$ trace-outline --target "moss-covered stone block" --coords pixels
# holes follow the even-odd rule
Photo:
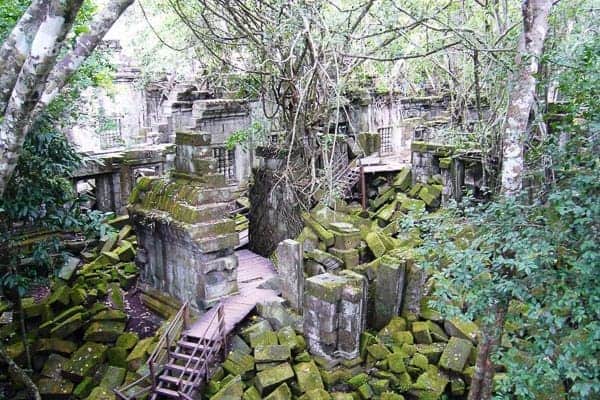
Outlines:
[[[446,344],[442,342],[437,342],[430,344],[419,344],[415,346],[416,352],[423,355],[427,357],[429,364],[437,364],[443,351],[445,350]]]
[[[117,338],[115,345],[126,350],[132,349],[137,343],[139,340],[138,334],[134,332],[125,332]]]
[[[383,256],[387,250],[379,235],[375,232],[372,231],[367,234],[365,240],[369,249],[370,249],[374,256],[378,258]]]
[[[228,356],[222,365],[224,369],[228,372],[233,375],[237,375],[244,376],[251,372],[255,366],[255,361],[253,357],[249,355],[243,353],[237,350],[230,352]]]
[[[391,353],[385,345],[378,343],[371,345],[367,347],[367,351],[369,355],[370,355],[376,360],[383,360],[387,358]]]
[[[433,341],[429,330],[429,326],[426,322],[419,321],[412,323],[412,330],[414,338],[416,343],[421,344],[431,344]]]
[[[244,392],[242,398],[244,400],[261,400],[261,396],[257,389],[253,386],[251,386],[245,391]]]
[[[64,379],[46,378],[41,378],[37,383],[37,387],[39,392],[43,399],[54,399],[58,400],[63,399],[69,399],[73,391],[74,386],[72,382]]]
[[[290,400],[292,399],[292,395],[291,391],[289,387],[286,383],[283,383],[274,390],[271,394],[266,397],[265,396],[265,400]]]
[[[99,343],[87,342],[80,347],[63,366],[63,376],[76,382],[82,381],[84,377],[91,376],[104,361],[107,347]]]
[[[335,239],[334,234],[314,219],[307,213],[303,213],[302,218],[305,224],[308,226],[316,233],[320,240],[324,242],[327,247],[334,245]]]
[[[281,384],[290,379],[294,377],[294,372],[288,362],[280,365],[257,373],[255,381],[255,385],[261,394],[265,394],[269,389]]]
[[[444,392],[449,381],[448,377],[434,366],[429,366],[428,370],[419,376],[409,392],[418,398],[435,399],[439,398]]]
[[[109,388],[115,388],[121,386],[125,378],[126,374],[126,369],[121,367],[113,366],[109,366],[104,373],[101,381],[99,385]]]
[[[374,398],[375,394],[371,386],[367,383],[365,383],[357,389],[358,393],[359,394],[361,399],[365,400]]]
[[[280,345],[267,345],[265,346],[257,346],[254,350],[254,357],[256,362],[280,362],[287,361],[291,359],[291,351],[288,346]]]
[[[90,394],[86,400],[116,400],[116,396],[112,390],[113,389],[103,386],[98,386],[94,388],[93,388]]]
[[[109,365],[123,368],[127,368],[127,350],[121,347],[116,346],[108,349],[107,348],[106,357]]]
[[[117,321],[109,320],[105,320],[103,321],[98,321],[92,322],[86,330],[84,334],[84,340],[89,341],[93,341],[97,342],[108,343],[116,341],[119,336],[124,332],[125,327],[125,323]]]
[[[388,367],[391,372],[396,373],[402,373],[406,371],[405,361],[407,357],[405,353],[395,352],[390,354],[387,359],[388,363]]]
[[[449,336],[455,336],[463,339],[470,340],[475,346],[478,342],[478,338],[480,337],[480,331],[477,325],[471,321],[466,320],[456,317],[444,321],[444,328],[446,332]]]
[[[41,338],[36,341],[34,348],[35,353],[57,353],[68,356],[76,350],[77,346],[75,342],[60,339],[56,338]]]
[[[63,366],[68,359],[60,355],[56,354],[50,354],[44,364],[41,371],[40,375],[47,378],[57,379],[61,378],[61,371]]]
[[[87,397],[88,397],[92,390],[95,385],[94,380],[90,377],[85,377],[75,388],[73,391],[73,396],[74,396],[78,399],[83,399]]]
[[[140,368],[140,367],[147,357],[146,351],[152,343],[154,338],[150,337],[141,340],[137,343],[131,352],[126,359],[128,370],[133,372]]]
[[[444,351],[441,356],[439,362],[440,367],[456,372],[460,372],[464,369],[470,354],[473,347],[471,342],[468,340],[455,337],[451,337],[446,346]]]
[[[76,331],[84,325],[84,313],[78,313],[73,315],[65,320],[55,325],[50,331],[50,335],[57,338],[63,338],[68,336]]]
[[[427,357],[421,354],[417,353],[412,357],[410,361],[410,365],[420,369],[421,370],[426,370],[429,365],[429,363]]]
[[[294,369],[298,382],[301,392],[307,392],[317,389],[324,389],[324,386],[320,372],[316,365],[312,361],[294,365]]]
[[[409,189],[411,184],[411,180],[412,176],[410,168],[403,168],[395,177],[392,185],[395,189],[405,191]]]

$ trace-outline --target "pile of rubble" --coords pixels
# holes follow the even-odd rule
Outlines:
[[[338,400],[369,399],[396,400],[404,398],[402,394],[421,399],[439,399],[444,392],[459,397],[466,394],[466,388],[474,371],[476,328],[472,323],[466,323],[455,320],[445,322],[445,329],[438,323],[430,320],[409,322],[405,317],[395,317],[377,333],[363,332],[360,341],[360,354],[354,359],[338,361],[332,365],[331,360],[309,354],[304,336],[287,325],[275,331],[269,321],[260,319],[232,338],[231,351],[222,365],[216,370],[208,384],[205,395],[209,400],[237,399],[252,400],[266,399],[273,400],[297,399],[308,400]]]
[[[82,252],[81,257],[88,262],[80,266],[80,258],[69,257],[53,282],[50,293],[46,298],[37,301],[33,298],[22,298],[22,307],[27,328],[35,380],[43,399],[71,398],[76,399],[115,399],[112,389],[126,382],[131,382],[146,374],[147,367],[144,363],[160,335],[160,329],[155,336],[139,340],[138,333],[125,331],[128,319],[124,292],[135,284],[138,273],[134,260],[137,242],[130,225],[125,225],[116,233],[109,234],[102,238],[97,248]],[[26,364],[25,347],[19,334],[18,317],[13,322],[0,328],[0,335],[10,356],[22,365]]]
[[[283,399],[299,396],[308,399],[402,399],[402,395],[420,399],[438,399],[445,395],[457,397],[465,396],[473,373],[479,334],[478,327],[471,321],[448,319],[429,307],[429,295],[434,284],[422,266],[416,249],[423,243],[418,224],[403,224],[412,218],[426,218],[429,213],[438,212],[443,189],[440,177],[434,176],[427,181],[413,184],[410,169],[405,169],[389,179],[377,178],[376,185],[378,196],[371,200],[368,211],[357,205],[339,201],[331,207],[321,204],[302,216],[306,225],[296,241],[283,241],[274,257],[280,271],[282,294],[292,308],[303,312],[304,322],[302,334],[323,386],[307,390],[299,389],[300,376],[289,360],[273,360],[269,362],[283,364],[272,371],[292,371],[266,390],[263,384],[244,376],[241,382],[248,385],[243,399],[251,399],[255,389],[264,397]],[[302,347],[298,354],[292,352],[295,363],[306,362]],[[263,366],[256,366],[257,377]]]

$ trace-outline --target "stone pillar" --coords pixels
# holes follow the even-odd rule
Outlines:
[[[359,255],[358,248],[361,241],[360,230],[354,227],[352,224],[340,222],[330,223],[329,226],[334,235],[334,246],[328,250],[332,254],[341,259],[344,263],[344,268],[351,269],[359,265]]]
[[[277,250],[277,260],[278,272],[282,281],[282,297],[290,302],[291,307],[297,311],[301,311],[302,307],[304,280],[303,251],[301,244],[294,240],[288,239],[279,243]]]
[[[359,353],[359,344],[360,334],[365,330],[367,285],[366,279],[362,276],[346,269],[338,275],[327,273],[315,276],[306,280],[306,285],[304,307],[304,331],[309,349],[313,354],[328,358],[340,357],[350,359],[357,357]]]
[[[419,315],[421,300],[426,294],[426,287],[427,273],[423,268],[411,260],[406,260],[406,285],[403,299],[401,315],[405,316],[411,314]]]
[[[402,302],[405,281],[406,265],[405,261],[385,254],[381,259],[380,264],[377,270],[375,297],[375,309],[374,328],[379,329],[383,328],[393,317],[399,315],[399,313]]]

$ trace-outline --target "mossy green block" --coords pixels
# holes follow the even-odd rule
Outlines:
[[[426,370],[429,364],[426,356],[417,353],[411,358],[410,365],[418,368],[422,370]]]
[[[371,356],[377,360],[383,360],[387,358],[391,353],[385,345],[378,343],[377,343],[367,347],[367,351]]]
[[[392,392],[385,392],[381,394],[380,400],[405,400],[403,396],[399,394]]]
[[[360,336],[359,349],[360,353],[360,357],[364,359],[365,358],[367,354],[367,347],[378,342],[377,338],[375,336],[368,332],[362,332]]]
[[[265,396],[265,400],[290,400],[292,399],[292,395],[291,391],[289,387],[286,383],[283,383],[274,390],[271,394],[266,397]]]
[[[449,382],[448,377],[442,372],[433,366],[431,366],[425,372],[418,377],[412,388],[411,393],[415,393],[417,397],[425,395],[441,396]],[[437,397],[428,397],[432,399]]]
[[[299,350],[299,343],[297,339],[297,336],[293,328],[288,326],[282,328],[277,332],[278,342],[282,345],[289,347],[291,351]]]
[[[299,399],[308,400],[331,400],[331,396],[328,392],[323,389],[312,389],[314,390],[307,391],[306,394]]]
[[[443,368],[456,372],[462,372],[466,364],[473,346],[469,340],[463,339],[456,337],[452,337],[447,344],[445,349],[440,358],[439,365]]]
[[[77,348],[77,344],[75,342],[54,338],[41,338],[36,341],[34,348],[35,353],[58,353],[64,355],[69,355],[74,352]]]
[[[217,393],[209,398],[212,400],[230,400],[241,399],[243,395],[244,391],[244,385],[240,376],[235,376],[225,384],[221,388]]]
[[[83,313],[77,313],[58,324],[53,327],[50,331],[50,335],[54,337],[63,338],[68,336],[76,331],[84,325],[84,317]]]
[[[378,258],[384,255],[386,251],[386,248],[384,244],[381,240],[379,236],[376,232],[369,232],[366,236],[366,242],[369,248],[372,252],[374,256]]]
[[[261,396],[257,389],[253,386],[250,386],[244,393],[242,399],[245,400],[261,400]]]
[[[294,365],[294,371],[296,375],[301,392],[306,392],[317,389],[324,389],[324,386],[321,375],[317,367],[314,362],[310,361],[310,362],[301,363]]]
[[[366,373],[362,372],[354,376],[347,381],[348,385],[354,389],[358,389],[361,386],[368,382],[369,378],[369,377]]]
[[[430,344],[419,344],[415,346],[417,352],[426,356],[430,364],[437,364],[443,351],[445,350],[446,344],[442,342],[437,342]]]
[[[262,320],[253,324],[246,328],[241,331],[241,335],[246,342],[246,343],[250,344],[252,337],[261,333],[268,331],[272,331],[272,328],[270,324],[267,320]]]
[[[311,361],[311,359],[310,354],[306,351],[304,351],[300,353],[294,358],[295,362],[307,362]]]
[[[250,343],[252,348],[257,348],[255,347],[262,346],[277,345],[278,341],[277,334],[272,331],[267,331],[258,334],[251,337]]]
[[[253,370],[255,366],[255,361],[253,357],[236,350],[231,352],[223,363],[223,368],[228,372],[233,375],[237,375],[244,376]]]
[[[265,346],[257,346],[254,351],[254,357],[256,362],[279,362],[288,361],[291,357],[291,352],[289,346],[279,345],[267,345]]]
[[[123,368],[127,367],[127,350],[121,347],[112,347],[107,350],[106,354],[107,360],[109,365]]]
[[[104,373],[101,381],[99,385],[111,388],[115,388],[121,386],[125,378],[126,372],[125,368],[114,366],[109,366]]]
[[[406,371],[405,360],[407,355],[403,353],[392,353],[387,358],[389,370],[394,373],[402,373]]]
[[[125,332],[117,338],[115,345],[118,347],[128,350],[133,348],[137,343],[139,340],[138,334],[134,332]]]
[[[375,394],[380,395],[390,389],[390,381],[386,379],[376,379],[374,380],[370,380],[369,384],[372,388]]]
[[[108,343],[116,341],[118,337],[122,334],[125,328],[125,323],[123,322],[108,320],[103,321],[96,321],[91,323],[88,327],[84,334],[84,340],[89,341]]]
[[[75,388],[73,391],[73,395],[78,399],[83,399],[87,397],[91,392],[95,384],[92,378],[90,377],[85,377]]]
[[[416,343],[421,344],[432,344],[432,338],[429,329],[429,325],[425,322],[417,321],[412,324],[412,330],[414,337]]]
[[[55,379],[41,378],[37,383],[37,387],[40,394],[44,399],[54,399],[69,398],[73,390],[73,383],[67,380],[61,379]]]
[[[109,309],[111,310],[105,310],[99,312],[91,318],[91,321],[111,321],[126,322],[127,316],[123,311],[119,310]]]
[[[291,367],[287,362],[278,366],[261,371],[257,373],[255,381],[255,385],[261,394],[263,394],[271,388],[281,384],[287,380],[294,377],[294,372]]]
[[[71,380],[78,382],[82,381],[84,377],[91,376],[95,371],[104,361],[107,347],[99,343],[85,342],[78,350],[74,352],[70,359],[63,365],[63,375]]]
[[[137,343],[131,352],[127,357],[126,362],[127,362],[128,370],[133,372],[140,368],[140,367],[147,357],[146,351],[153,341],[153,337],[149,337],[141,340]]]
[[[360,398],[365,400],[374,398],[375,394],[371,386],[367,383],[364,384],[358,388],[358,392],[360,396]]]

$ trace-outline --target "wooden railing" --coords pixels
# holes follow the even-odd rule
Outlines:
[[[149,392],[153,391],[157,384],[158,377],[161,373],[169,359],[171,350],[179,339],[183,330],[188,328],[190,324],[189,315],[189,303],[185,302],[176,315],[169,322],[164,332],[159,339],[154,350],[148,359],[147,364],[149,368],[149,373],[137,380],[120,388],[112,390],[122,399],[127,400],[135,399]],[[135,390],[136,386],[140,388]]]
[[[209,378],[209,367],[214,361],[218,353],[222,351],[224,357],[227,347],[227,338],[225,325],[224,306],[219,302],[203,336],[193,350],[184,370],[180,374],[179,378],[182,397],[187,398],[191,397],[193,393],[203,382],[207,382]],[[186,370],[190,376],[185,378],[186,383],[181,384]],[[190,365],[196,356],[194,366]]]

